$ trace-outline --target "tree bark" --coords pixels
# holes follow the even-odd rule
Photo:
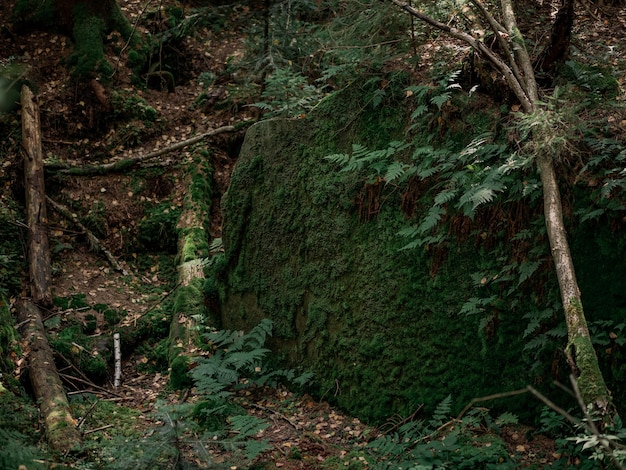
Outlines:
[[[28,240],[28,249],[30,284],[31,295],[35,303],[41,306],[52,307],[52,296],[49,285],[51,277],[50,270],[50,254],[46,230],[48,221],[46,212],[43,161],[42,153],[39,110],[37,105],[34,101],[32,92],[25,84],[22,88],[22,144],[24,151],[24,169],[26,200],[27,222],[29,235]]]
[[[30,381],[37,399],[40,404],[40,409],[45,421],[46,435],[49,444],[53,449],[64,453],[81,443],[81,437],[71,413],[65,393],[55,365],[52,350],[49,345],[41,318],[41,312],[34,303],[26,299],[20,299],[17,303],[18,321],[23,325],[20,330],[27,343],[26,356],[28,361]]]
[[[547,74],[552,75],[557,69],[568,58],[571,39],[571,35],[575,17],[574,4],[574,0],[565,0],[557,13],[552,29],[549,43],[539,55],[536,61],[535,68]]]
[[[34,393],[40,404],[46,427],[46,436],[52,448],[65,453],[81,441],[80,435],[73,420],[65,394],[55,365],[52,351],[48,343],[39,308],[36,304],[47,307],[52,306],[52,295],[49,287],[50,277],[50,255],[46,230],[47,223],[39,112],[32,93],[25,85],[22,89],[22,132],[24,152],[24,165],[27,221],[29,233],[28,247],[31,300],[20,299],[17,305],[18,321],[23,324],[22,334],[27,343],[27,355],[30,378]]]
[[[600,413],[603,421],[607,422],[613,419],[612,415],[615,411],[612,406],[609,392],[600,369],[596,353],[592,343],[583,309],[581,295],[576,279],[575,270],[567,238],[563,217],[560,193],[551,156],[541,155],[536,158],[540,174],[543,192],[545,221],[552,255],[558,280],[568,333],[568,342],[565,352],[572,371],[577,379],[582,397],[586,405],[592,405],[594,410]]]

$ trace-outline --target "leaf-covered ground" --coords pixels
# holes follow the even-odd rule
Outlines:
[[[129,116],[111,116],[86,85],[72,81],[64,62],[73,45],[66,34],[38,31],[0,31],[0,63],[6,64],[12,57],[27,65],[25,76],[35,85],[42,116],[44,154],[50,163],[90,164],[110,162],[162,148],[211,129],[251,121],[257,116],[243,82],[232,65],[244,55],[245,27],[251,21],[259,21],[259,5],[237,5],[219,10],[227,24],[223,29],[200,27],[178,44],[185,67],[185,79],[177,84],[174,92],[140,89],[131,83],[131,71],[125,67],[126,57],[113,52],[124,48],[121,39],[112,38],[107,47],[107,60],[117,68],[113,88]],[[78,307],[70,302],[48,314],[48,321],[57,318],[57,326],[74,318],[84,323],[93,317],[97,321],[92,335],[104,335],[112,328],[98,304],[123,312],[122,325],[133,325],[146,314],[157,311],[175,287],[173,257],[146,253],[141,246],[128,247],[128,237],[138,235],[146,203],[158,208],[164,215],[182,208],[185,192],[183,164],[192,158],[190,148],[162,156],[157,167],[143,169],[141,185],[133,174],[112,174],[104,176],[51,176],[47,184],[51,198],[78,210],[112,254],[120,259],[130,275],[118,273],[102,255],[90,249],[85,239],[67,219],[50,209],[50,237],[53,254],[53,292],[56,297],[67,299],[85,296]],[[238,393],[236,403],[270,424],[257,438],[268,440],[272,448],[257,460],[266,462],[266,468],[366,468],[364,447],[383,430],[394,430],[395,421],[377,430],[325,404],[281,388]],[[114,389],[108,380],[98,388],[74,378],[77,371],[64,370],[71,394],[89,390],[102,400],[136,411],[130,425],[143,434],[153,433],[165,424],[153,414],[160,400],[172,404],[194,401],[193,395],[175,393],[168,389],[166,372],[155,372],[154,356],[148,350],[124,351],[123,379],[120,388]],[[613,65],[624,64],[622,47],[626,42],[626,14],[621,10],[613,17],[587,10],[577,24],[575,47],[587,54],[594,47]],[[220,196],[226,190],[244,130],[211,139],[215,184],[210,236],[221,236]],[[541,468],[557,458],[553,441],[539,436],[529,440],[532,431],[519,425],[502,429],[509,453],[516,456],[521,467]],[[145,1],[119,0],[123,13],[141,30],[158,31],[158,5],[148,6],[153,15],[148,19]],[[86,440],[96,446],[118,426],[114,413],[102,418],[83,421]],[[5,191],[20,194],[20,153],[7,154],[0,169]],[[438,54],[442,43],[427,44],[422,51],[423,68]],[[148,128],[135,108],[154,108],[157,117]],[[211,460],[217,465],[230,463],[230,453],[214,448]],[[19,149],[18,133],[4,135],[6,148]],[[3,2],[1,16],[7,19],[15,4],[10,0]],[[219,77],[207,88],[199,78],[207,72]],[[185,449],[187,461],[194,462],[197,450],[189,444]],[[476,436],[487,433],[487,429],[476,428]],[[8,119],[20,120],[18,112]],[[207,97],[199,106],[197,97]],[[22,372],[18,358],[16,373]],[[477,439],[477,446],[489,444]]]

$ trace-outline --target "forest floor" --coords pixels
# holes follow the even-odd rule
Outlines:
[[[244,26],[253,19],[254,7],[235,5],[227,13],[227,25],[221,32],[203,26],[180,43],[181,79],[173,91],[136,88],[131,82],[132,73],[113,52],[114,44],[109,45],[107,59],[116,66],[115,89],[127,91],[129,102],[138,98],[158,112],[158,119],[150,130],[134,120],[123,127],[116,127],[107,110],[86,84],[76,85],[69,75],[64,61],[73,46],[65,34],[39,31],[0,34],[0,63],[15,55],[28,65],[27,78],[37,85],[38,102],[41,108],[44,156],[50,161],[77,165],[108,162],[144,154],[218,127],[255,121],[257,113],[243,89],[238,96],[235,91],[243,82],[229,67],[244,56],[245,44]],[[159,256],[140,256],[126,248],[125,235],[135,231],[146,199],[156,203],[167,200],[174,208],[182,206],[186,188],[180,164],[190,159],[190,153],[186,149],[173,154],[164,154],[159,163],[168,174],[147,177],[148,187],[137,196],[133,175],[113,174],[101,176],[53,176],[48,183],[49,196],[68,206],[81,208],[83,216],[100,218],[99,210],[106,209],[106,217],[102,219],[101,241],[127,268],[131,275],[123,276],[90,248],[71,222],[49,209],[51,247],[53,251],[53,294],[63,299],[84,293],[90,305],[104,304],[127,312],[124,322],[131,324],[161,301],[174,287]],[[359,462],[366,465],[361,449],[381,431],[368,426],[323,402],[279,388],[262,390],[237,398],[249,413],[262,418],[270,425],[259,436],[269,440],[273,448],[262,457],[276,468],[339,468]],[[160,424],[157,419],[149,418],[159,400],[178,403],[189,398],[168,389],[168,374],[150,371],[146,353],[136,352],[124,356],[122,386],[115,390],[110,383],[104,384],[103,398],[134,409],[144,418],[135,423],[145,431]],[[210,234],[213,239],[221,236],[220,196],[226,191],[245,129],[216,137],[210,140],[213,156],[215,188]],[[543,468],[558,457],[553,440],[539,436],[529,440],[531,429],[520,426],[505,429],[501,436],[521,467]],[[612,18],[588,11],[579,19],[576,42],[582,47],[591,47],[599,32],[609,29],[610,44],[596,45],[603,55],[626,42],[626,14],[622,11]],[[70,307],[49,314],[64,321],[71,317],[84,321],[87,314],[96,316],[98,324],[94,334],[104,334],[108,327],[101,313],[93,309],[75,309]],[[20,154],[2,164],[1,177],[15,182],[14,193],[20,192]],[[119,0],[123,11],[132,24],[144,14],[144,2],[139,0]],[[206,88],[199,79],[204,72],[220,77]],[[423,52],[424,66],[440,45],[428,45]],[[164,18],[156,14],[148,22],[153,31]],[[7,1],[3,14],[13,11],[13,1]],[[217,464],[227,460],[215,453],[212,460]],[[208,97],[200,106],[193,105],[202,94]],[[214,106],[219,102],[227,102],[229,106]],[[624,60],[616,55],[611,60]]]

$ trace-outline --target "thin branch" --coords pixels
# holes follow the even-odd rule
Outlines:
[[[83,432],[83,435],[85,435],[93,433],[110,428],[114,426],[113,424],[108,424],[110,425],[105,425],[94,429],[88,430]]]
[[[86,236],[91,246],[96,248],[104,253],[106,257],[115,270],[119,271],[125,276],[129,275],[128,271],[123,267],[109,250],[105,248],[98,238],[86,227],[78,220],[77,216],[70,211],[67,207],[51,199],[50,197],[46,196],[46,201],[53,206],[54,209],[74,223]]]
[[[168,147],[162,148],[137,157],[117,161],[106,164],[67,168],[59,170],[58,173],[84,176],[93,175],[101,175],[107,173],[129,169],[147,160],[155,158],[164,154],[178,150],[201,141],[207,138],[226,132],[232,132],[236,130],[236,126],[224,126],[176,143]]]
[[[550,408],[555,411],[559,414],[564,417],[571,423],[574,425],[578,425],[582,422],[580,420],[574,417],[562,408],[557,405],[545,396],[538,391],[532,386],[527,386],[527,390],[538,399]]]
[[[513,46],[513,50],[524,74],[529,99],[534,103],[538,100],[538,95],[537,84],[535,78],[533,66],[527,51],[524,40],[518,28],[511,0],[501,0],[501,4],[505,26],[511,38],[511,42]]]
[[[512,51],[507,40],[509,34],[505,27],[499,23],[480,1],[476,0],[471,0],[472,4],[479,10],[481,15],[486,19],[497,39],[499,45],[506,55],[510,66],[514,75],[524,90],[525,93],[528,94],[528,87],[522,74],[516,62]]]
[[[496,399],[509,397],[523,394],[528,392],[528,389],[518,389],[520,390],[509,391],[476,398],[473,398],[463,409],[459,414],[455,420],[460,420],[471,407],[475,404],[480,402],[489,401]]]
[[[527,112],[532,112],[534,105],[533,101],[529,95],[525,92],[524,88],[515,76],[509,65],[506,64],[503,59],[490,50],[486,45],[471,35],[436,20],[432,18],[406,3],[400,0],[390,0],[395,4],[410,14],[453,37],[464,42],[473,48],[487,59],[499,72],[503,74],[507,83],[520,102],[523,108]]]
[[[77,428],[79,428],[83,425],[85,421],[89,416],[92,412],[99,401],[100,400],[96,399],[85,413],[83,417],[78,421]]]

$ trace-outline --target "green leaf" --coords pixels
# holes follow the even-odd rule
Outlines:
[[[389,165],[385,174],[384,178],[387,184],[399,178],[405,174],[410,165],[400,162],[396,161]]]
[[[431,103],[436,105],[437,106],[440,111],[442,107],[442,106],[450,100],[451,94],[450,92],[445,92],[431,98]]]
[[[435,227],[439,222],[444,214],[446,214],[446,210],[439,206],[432,206],[429,210],[427,214],[418,228],[419,233],[423,234],[428,231]]]
[[[518,286],[519,286],[528,279],[529,279],[542,263],[542,261],[535,261],[531,262],[527,261],[522,263],[519,267],[519,273]]]

